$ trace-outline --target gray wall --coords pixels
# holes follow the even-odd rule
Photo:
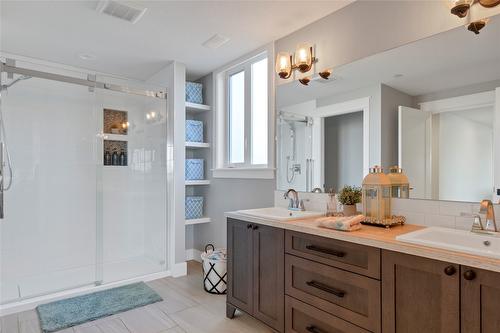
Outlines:
[[[350,63],[356,60],[452,29],[464,25],[464,20],[450,14],[442,1],[357,1],[333,13],[276,41],[276,51],[294,51],[297,44],[308,41],[316,45],[316,55],[319,60],[316,71],[326,68],[333,68]],[[490,9],[486,16],[491,16],[499,13],[500,8]],[[472,8],[471,15],[476,16],[476,8]],[[285,80],[278,80],[277,84],[285,83]]]
[[[363,178],[363,112],[356,112],[338,116],[328,117],[324,119],[325,139],[325,178],[326,188],[333,188],[336,192],[345,185],[351,185],[360,186]]]
[[[390,167],[398,164],[398,110],[399,106],[414,107],[413,97],[386,85],[382,84],[381,87],[381,113],[382,135],[381,139],[382,145],[382,165],[386,170]]]

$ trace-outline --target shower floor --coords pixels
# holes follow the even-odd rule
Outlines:
[[[92,285],[96,283],[96,266],[90,266],[82,267],[43,274],[17,278],[2,277],[2,283],[0,293],[0,304],[4,304],[34,297],[41,296],[70,289]],[[166,270],[165,264],[153,260],[149,257],[145,256],[140,256],[121,261],[105,263],[102,268],[103,273],[102,284],[110,283],[159,272]]]

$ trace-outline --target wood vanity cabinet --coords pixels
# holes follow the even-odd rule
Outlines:
[[[228,246],[228,267],[227,317],[232,319],[236,307],[260,320],[278,332],[284,332],[284,230],[266,226],[228,218],[227,228]]]
[[[232,319],[236,307],[260,320],[278,332],[300,333],[500,333],[500,274],[447,262],[420,257],[344,241],[256,224],[228,218],[228,279],[227,316]]]
[[[462,333],[496,333],[500,332],[500,273],[491,272],[464,266],[461,266],[461,319]]]
[[[383,250],[382,255],[382,332],[387,333],[397,333],[401,332],[410,333],[451,333],[460,332],[460,269],[459,265]]]

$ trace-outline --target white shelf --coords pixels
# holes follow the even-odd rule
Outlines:
[[[104,133],[103,135],[102,133],[102,138],[105,140],[122,141],[128,141],[128,137],[127,135],[113,134]]]
[[[208,185],[210,184],[210,180],[186,180],[185,183],[186,186],[206,185]]]
[[[203,148],[210,148],[210,143],[198,142],[186,142],[185,144],[186,148],[192,148],[196,149]]]
[[[207,105],[194,103],[186,102],[185,104],[187,113],[188,112],[198,113],[201,112],[209,111],[211,110],[211,106]]]
[[[202,217],[204,218],[192,219],[186,219],[185,221],[185,225],[193,225],[207,223],[211,222],[211,218],[207,217]]]

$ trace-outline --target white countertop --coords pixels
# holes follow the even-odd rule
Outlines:
[[[278,228],[310,234],[379,248],[453,263],[498,272],[500,272],[500,260],[491,258],[435,248],[420,245],[416,245],[396,240],[396,236],[421,229],[426,227],[417,225],[407,224],[403,226],[396,226],[389,229],[379,227],[363,225],[362,229],[352,232],[346,232],[329,229],[319,226],[315,218],[286,221],[278,221],[259,218],[235,212],[226,212],[226,217]]]

